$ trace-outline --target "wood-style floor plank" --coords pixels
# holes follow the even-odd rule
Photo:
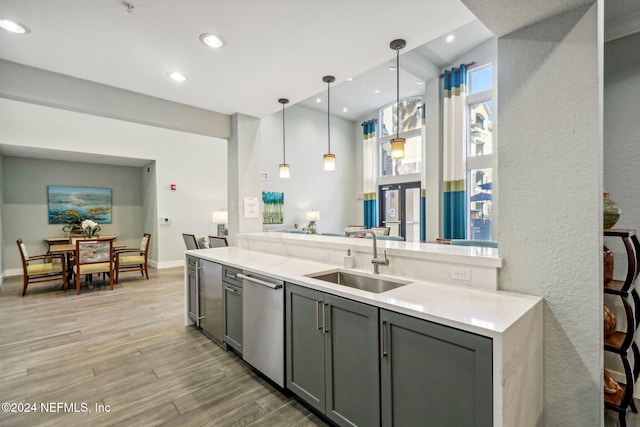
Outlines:
[[[14,413],[0,412],[0,425],[20,427],[95,426],[261,426],[327,426],[322,419],[263,379],[233,353],[224,351],[195,328],[184,326],[183,269],[151,270],[148,281],[134,275],[123,276],[113,292],[99,280],[94,280],[94,289],[83,287],[79,296],[72,289],[64,293],[56,282],[31,285],[26,297],[21,297],[21,278],[6,278],[0,292],[0,397],[3,402],[38,404],[48,403],[86,404],[91,413],[56,412]],[[605,411],[605,427],[617,426],[616,413]],[[626,424],[630,427],[640,427],[640,415],[629,413]],[[109,412],[96,412],[96,405],[109,405]]]
[[[105,426],[248,426],[327,425],[307,409],[263,379],[236,355],[223,350],[194,327],[184,327],[183,269],[151,270],[149,281],[134,275],[121,276],[121,282],[111,292],[103,281],[94,279],[94,289],[82,288],[79,296],[73,290],[62,292],[56,282],[31,285],[26,296],[21,298],[21,278],[6,278],[0,292],[0,395],[5,402],[24,403],[63,402],[87,405],[89,412],[41,412],[20,414],[0,412],[0,425],[21,427],[70,425]],[[108,405],[109,412],[96,412],[96,405]]]

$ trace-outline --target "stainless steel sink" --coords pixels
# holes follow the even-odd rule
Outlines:
[[[328,271],[311,274],[306,276],[316,279],[373,293],[381,293],[412,283],[408,281],[392,280],[348,272],[340,270]]]

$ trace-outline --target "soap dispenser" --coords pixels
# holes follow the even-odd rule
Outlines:
[[[351,249],[349,249],[348,248],[347,253],[344,257],[344,268],[346,269],[350,269],[354,268],[354,258],[351,254]]]

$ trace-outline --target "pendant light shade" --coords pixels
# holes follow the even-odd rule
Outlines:
[[[323,156],[324,160],[324,171],[335,171],[335,155],[331,153],[330,148],[330,84],[336,80],[334,76],[323,76],[323,82],[327,83],[328,88],[327,91],[327,107],[328,115],[327,113],[328,135],[328,152]]]
[[[282,118],[283,128],[282,132],[283,144],[283,162],[279,166],[279,174],[280,178],[287,179],[290,177],[290,168],[286,161],[286,156],[285,133],[285,106],[289,101],[288,99],[282,98],[277,101],[282,104]]]
[[[397,95],[396,112],[397,116],[396,129],[396,138],[391,139],[391,155],[392,159],[403,159],[405,155],[404,147],[405,145],[405,139],[399,137],[399,132],[401,121],[399,98],[399,51],[406,46],[406,41],[402,39],[395,39],[390,44],[390,48],[397,51],[396,60],[397,86]]]

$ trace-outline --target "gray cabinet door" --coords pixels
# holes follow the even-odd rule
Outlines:
[[[187,305],[188,309],[188,317],[195,325],[199,326],[199,305],[198,282],[198,259],[194,257],[188,256],[187,259],[187,275],[188,297]]]
[[[223,284],[224,288],[224,341],[230,346],[242,354],[243,330],[243,288],[230,284],[225,281]]]
[[[382,425],[395,427],[425,425],[434,426],[493,426],[492,339],[392,312],[380,309],[380,322],[382,345],[381,365],[382,383]]]
[[[200,259],[200,268],[198,281],[200,301],[200,323],[203,333],[220,345],[223,345],[223,298],[222,275],[222,265],[208,260]]]
[[[299,397],[322,413],[325,411],[325,379],[324,348],[324,335],[322,327],[322,309],[323,293],[317,291],[287,283],[285,291],[286,323],[286,386]]]
[[[324,308],[326,316],[325,329],[326,416],[339,425],[376,426],[380,425],[380,389],[378,311],[375,307],[336,296],[324,294]]]

